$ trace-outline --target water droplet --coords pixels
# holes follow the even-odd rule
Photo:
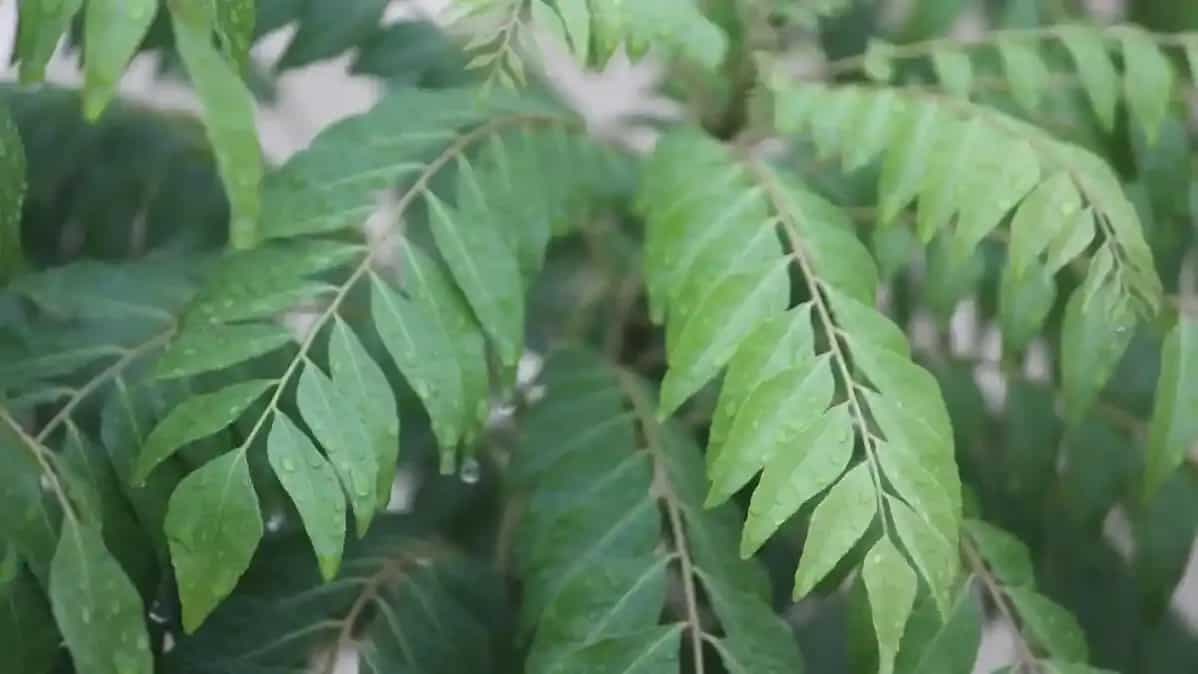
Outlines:
[[[296,469],[295,463],[290,459],[284,459],[282,463],[283,469],[288,472],[294,472]]]
[[[363,484],[358,486],[355,491],[356,494],[361,497],[365,497],[369,495],[369,490],[367,486]]]
[[[460,466],[459,473],[459,477],[463,483],[470,484],[474,484],[479,481],[481,474],[481,468],[479,463],[474,457],[470,457],[463,460]]]
[[[111,607],[111,611],[113,616],[119,616],[121,613],[123,608],[123,604],[119,601],[114,601]]]
[[[82,621],[86,624],[90,624],[91,620],[91,611],[87,608],[83,608],[81,615]]]

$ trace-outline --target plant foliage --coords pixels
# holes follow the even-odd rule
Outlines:
[[[961,674],[990,669],[1057,674],[1194,672],[1198,654],[1184,583],[1198,526],[1198,343],[1191,92],[1198,79],[1198,14],[1147,0],[1113,26],[1065,3],[917,1],[902,14],[887,3],[659,0],[458,0],[444,15],[390,20],[383,0],[26,0],[20,4],[12,84],[0,89],[0,510],[0,671],[27,674],[333,674],[354,660],[360,672],[591,674],[863,672]],[[347,55],[349,71],[386,84],[372,109],[333,123],[278,166],[265,159],[258,115],[282,72]],[[683,119],[649,125],[650,142],[623,137],[586,107],[561,72],[606,68],[623,58],[652,60],[665,76],[655,93],[684,109]],[[186,76],[199,106],[195,117],[122,98],[119,81],[136,58],[158,59],[160,77]],[[40,84],[61,41],[80,58],[79,90]],[[262,36],[290,30],[278,62],[265,64],[254,48]],[[1001,628],[1012,645],[993,663],[984,642]]]

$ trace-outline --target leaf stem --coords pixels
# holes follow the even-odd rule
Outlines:
[[[74,522],[78,520],[74,508],[67,496],[57,472],[51,466],[52,460],[48,459],[49,450],[37,440],[29,435],[4,407],[0,405],[0,419],[13,430],[39,466],[62,508],[64,515]]]
[[[129,350],[121,357],[94,377],[83,386],[73,392],[70,398],[42,428],[33,439],[39,443],[43,443],[59,425],[67,421],[76,407],[102,385],[122,372],[135,361],[150,351],[167,343],[174,334],[177,327],[173,326],[155,335],[148,340]]]
[[[297,352],[282,375],[278,378],[276,387],[264,410],[251,428],[238,451],[244,454],[265,425],[266,419],[278,410],[284,389],[301,364],[307,360],[307,355],[321,330],[327,325],[358,281],[369,272],[377,254],[386,249],[392,233],[382,237],[366,254],[344,283],[339,286],[336,293],[310,327]],[[490,121],[460,135],[429,163],[396,203],[394,210],[397,218],[402,217],[418,196],[426,192],[432,179],[448,164],[476,142],[506,127],[527,123],[549,123],[555,119],[547,116],[520,114]]]
[[[845,349],[840,342],[840,331],[834,320],[823,294],[823,282],[816,274],[804,248],[801,236],[791,214],[781,206],[783,200],[776,178],[769,169],[752,160],[746,160],[745,165],[763,187],[779,216],[778,221],[791,245],[793,256],[799,267],[829,345],[836,366],[844,383],[850,410],[868,457],[871,477],[875,487],[878,511],[885,534],[889,535],[890,531],[877,454],[877,436],[870,431],[865,414],[865,408],[857,394],[857,382],[852,375]]]
[[[704,634],[700,617],[695,580],[695,570],[679,505],[679,498],[670,479],[660,449],[663,445],[660,426],[656,416],[654,403],[645,393],[636,375],[620,367],[617,371],[621,385],[641,422],[648,450],[653,458],[654,477],[653,483],[665,506],[673,536],[675,550],[679,561],[687,619],[690,629],[693,664],[695,674],[704,674],[703,645]]]
[[[971,569],[980,580],[1014,635],[1020,668],[1025,668],[1030,672],[1036,672],[1040,670],[1038,661],[1022,632],[1015,617],[1015,613],[1008,603],[1007,596],[986,566],[980,555],[966,536],[961,539],[961,549],[966,560]]]

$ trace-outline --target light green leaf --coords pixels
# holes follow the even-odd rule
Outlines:
[[[1047,269],[1054,274],[1070,262],[1086,251],[1096,235],[1095,214],[1092,207],[1088,207],[1075,213],[1069,220],[1064,230],[1060,232],[1050,241],[1045,255]]]
[[[871,79],[878,82],[887,82],[892,79],[894,70],[890,58],[890,45],[883,41],[871,38],[868,44],[864,55],[863,68],[866,75]]]
[[[225,325],[186,326],[165,351],[156,363],[156,373],[159,379],[172,379],[192,376],[210,371],[223,369],[275,350],[292,341],[291,335],[284,329],[275,325],[260,323]]]
[[[44,79],[46,66],[53,54],[60,40],[70,25],[74,17],[82,7],[82,0],[22,0],[19,6],[17,53],[21,63],[20,76],[22,83],[38,82]]]
[[[929,151],[935,139],[943,130],[944,124],[942,112],[938,106],[922,102],[913,102],[902,109],[884,161],[879,182],[879,224],[886,225],[892,223],[902,209],[912,201],[923,187],[929,168]]]
[[[1028,112],[1034,113],[1038,111],[1043,94],[1048,89],[1047,85],[1050,75],[1038,51],[1038,44],[1034,41],[1025,42],[1016,38],[1003,38],[998,41],[998,49],[1006,77],[1011,87],[1012,95],[1019,104]]]
[[[1063,235],[1070,235],[1078,213],[1082,210],[1081,196],[1069,174],[1062,171],[1053,174],[1038,185],[1020,204],[1011,222],[1008,250],[1010,265],[1017,277],[1022,276],[1024,272],[1052,242]],[[1091,225],[1091,238],[1094,231]]]
[[[429,316],[450,339],[461,381],[461,403],[459,407],[462,415],[461,421],[445,420],[447,426],[454,429],[468,443],[487,418],[489,411],[489,372],[483,334],[466,301],[440,265],[418,247],[405,240],[402,244],[403,250],[405,292],[426,310]],[[447,437],[443,442],[443,447],[451,447]]]
[[[741,558],[749,558],[792,515],[807,502],[828,487],[842,475],[852,457],[852,448],[855,436],[851,418],[846,406],[840,405],[828,411],[817,421],[805,427],[787,433],[780,451],[770,458],[754,491],[744,527],[740,547]]]
[[[223,455],[205,464],[182,480],[170,498],[165,527],[182,603],[183,625],[187,633],[194,633],[221,601],[230,594],[249,565],[263,533],[263,521],[244,452],[238,451]]]
[[[1186,60],[1189,66],[1192,80],[1198,81],[1198,38],[1191,37],[1186,42],[1184,47]]]
[[[816,360],[814,364],[785,370],[764,382],[751,393],[733,423],[724,449],[710,467],[711,487],[706,502],[707,508],[721,504],[742,488],[748,481],[780,452],[786,452],[794,436],[821,417],[831,403],[835,388],[835,383],[829,359],[825,357]]]
[[[1173,92],[1174,77],[1172,66],[1150,35],[1138,29],[1126,28],[1120,31],[1123,52],[1124,68],[1123,87],[1131,113],[1143,127],[1149,145],[1155,145],[1160,135],[1161,126],[1168,111]]]
[[[964,525],[968,536],[996,577],[1006,586],[1033,586],[1035,581],[1033,565],[1027,547],[1013,535],[982,520],[971,519],[965,521]]]
[[[10,276],[22,270],[25,264],[23,251],[21,227],[24,199],[26,191],[26,160],[22,139],[6,105],[0,105],[0,283],[6,283]]]
[[[150,433],[141,449],[133,474],[133,480],[136,485],[142,485],[153,469],[184,445],[228,428],[269,388],[278,382],[274,380],[254,380],[228,386],[215,392],[191,397],[173,409]]]
[[[156,14],[158,3],[154,0],[88,0],[85,18],[84,56],[85,80],[83,103],[85,116],[92,121],[97,120],[115,94],[118,83],[125,69],[141,44]]]
[[[887,496],[887,502],[899,539],[915,563],[928,586],[941,615],[947,619],[951,607],[952,591],[959,564],[955,539],[951,543],[906,504],[898,499]]]
[[[1035,262],[1019,276],[1010,266],[1004,268],[1001,275],[999,298],[999,317],[1005,344],[1014,351],[1021,351],[1040,333],[1056,299],[1056,285],[1049,270]]]
[[[972,87],[972,65],[966,53],[953,49],[942,48],[932,52],[932,61],[937,77],[948,92],[959,97],[968,98]]]
[[[1072,614],[1055,602],[1029,588],[1017,587],[1008,587],[1006,593],[1013,603],[1025,627],[1041,647],[1052,656],[1070,661],[1085,662],[1088,658],[1088,649],[1083,631]]]
[[[253,97],[231,65],[223,59],[212,43],[212,25],[196,22],[180,10],[174,12],[172,23],[177,47],[203,106],[203,117],[231,206],[230,242],[237,249],[251,248],[260,237],[257,231],[261,205],[260,192],[264,169],[262,155],[258,140]]]
[[[434,433],[443,448],[454,448],[462,434],[462,377],[455,359],[454,344],[425,305],[403,296],[393,290],[380,278],[372,276],[371,311],[383,343],[403,375],[424,404],[430,415]]]
[[[311,363],[306,363],[299,380],[296,395],[296,401],[302,416],[317,440],[325,448],[347,493],[355,516],[358,537],[365,535],[380,500],[377,493],[379,467],[374,448],[358,411],[337,385]]]
[[[555,40],[563,53],[570,53],[572,44],[566,32],[566,27],[561,16],[555,8],[547,4],[545,0],[531,0],[530,9],[532,28]]]
[[[377,485],[378,507],[381,511],[388,505],[396,472],[399,449],[400,420],[396,401],[390,385],[380,366],[374,361],[348,325],[338,315],[335,319],[329,345],[329,360],[333,383],[347,400],[350,407],[359,411],[378,463],[378,480]]]
[[[1109,380],[1131,339],[1136,320],[1127,303],[1114,282],[1105,277],[1096,257],[1084,283],[1071,296],[1066,307],[1061,338],[1061,376],[1067,419],[1071,425],[1077,425]]]
[[[215,28],[228,59],[241,72],[246,72],[250,63],[250,50],[254,37],[256,17],[256,0],[222,0],[216,3],[216,13]]]
[[[268,457],[271,467],[294,503],[312,543],[323,579],[329,581],[336,577],[341,561],[346,531],[345,512],[345,498],[339,484],[337,474],[326,458],[321,454],[308,438],[285,414],[279,413],[275,417],[268,439]]]
[[[982,628],[983,616],[980,603],[968,586],[958,592],[952,610],[943,622],[928,594],[917,603],[905,631],[895,663],[895,674],[970,674],[973,670],[982,638]]]
[[[556,0],[556,9],[560,14],[576,58],[583,64],[587,64],[590,44],[590,37],[591,13],[586,0]]]
[[[486,217],[486,204],[467,164],[458,167],[466,177],[459,189],[459,198],[469,205],[453,210],[430,193],[427,197],[430,211],[430,227],[448,266],[483,328],[494,343],[501,361],[509,367],[514,365],[522,350],[524,327],[524,290],[517,260],[493,221]]]
[[[1166,336],[1162,350],[1161,373],[1157,383],[1154,408],[1149,430],[1144,478],[1144,498],[1152,496],[1183,462],[1188,452],[1198,444],[1198,321],[1182,313],[1176,326]]]
[[[805,545],[795,577],[793,596],[796,601],[807,595],[856,543],[866,531],[877,512],[877,497],[868,464],[863,462],[854,467],[832,488],[813,513]]]
[[[917,590],[917,578],[903,557],[887,538],[882,537],[866,555],[863,565],[862,574],[873,618],[874,629],[878,643],[879,674],[891,674],[894,670],[894,663],[907,622],[912,611]]]
[[[141,598],[132,582],[106,548],[98,530],[82,525],[74,516],[64,519],[60,540],[52,562],[49,594],[54,615],[77,670],[98,674],[151,674],[154,668],[146,627],[146,618]]]
[[[1109,54],[1102,34],[1096,29],[1086,26],[1062,26],[1057,32],[1073,60],[1094,110],[1104,129],[1110,131],[1114,127],[1116,107],[1119,96],[1119,78]]]
[[[668,354],[670,365],[662,385],[659,413],[662,417],[668,416],[712,378],[732,358],[741,341],[769,316],[785,310],[789,294],[788,261],[784,259],[760,271],[730,274],[712,288],[703,302],[684,322],[676,348]]]
[[[717,406],[713,416],[706,455],[709,468],[715,462],[721,453],[734,420],[751,394],[772,374],[790,367],[798,367],[814,358],[813,350],[814,336],[811,321],[811,303],[805,303],[764,321],[742,341],[736,353],[730,362],[722,384]]]

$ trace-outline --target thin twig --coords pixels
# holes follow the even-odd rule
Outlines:
[[[670,479],[660,449],[663,445],[653,403],[647,398],[635,374],[619,369],[620,382],[642,424],[648,449],[653,458],[654,474],[653,483],[665,506],[673,536],[675,551],[679,560],[687,618],[690,629],[692,655],[695,674],[704,674],[705,668],[703,657],[703,633],[695,581],[695,568],[690,553],[688,541],[679,506],[679,499]]]
[[[1015,638],[1017,654],[1020,660],[1020,666],[1027,668],[1030,673],[1039,671],[1038,660],[1032,651],[1016,621],[1014,611],[1008,604],[1008,598],[986,566],[980,555],[974,548],[971,541],[962,537],[961,548],[972,571],[982,582],[987,592],[991,597],[1003,618],[1013,633]]]
[[[29,435],[4,407],[0,405],[0,419],[11,427],[41,469],[44,475],[62,508],[64,515],[73,521],[77,520],[74,509],[63,487],[58,475],[52,467],[47,457],[50,453],[48,449],[37,440]]]
[[[129,350],[121,357],[94,377],[83,386],[72,393],[71,397],[41,429],[34,439],[41,444],[49,438],[57,426],[68,420],[71,414],[77,406],[103,384],[121,373],[136,360],[150,351],[168,342],[175,332],[176,327],[172,325],[169,329],[155,335],[145,342]]]

